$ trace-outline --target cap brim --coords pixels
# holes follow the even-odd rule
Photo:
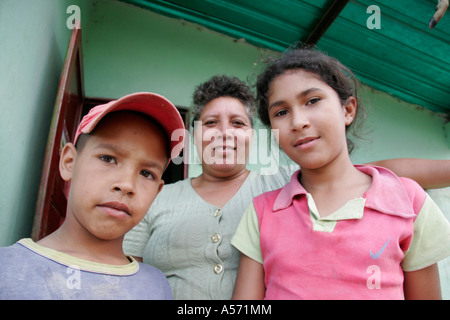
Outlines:
[[[140,112],[149,116],[161,125],[167,134],[170,141],[170,151],[172,156],[174,156],[174,147],[178,145],[180,140],[184,138],[184,124],[181,115],[175,106],[163,96],[154,93],[144,92],[139,92],[128,95],[103,105],[95,106],[82,120],[77,131],[74,144],[81,133],[90,133],[104,116],[112,112],[126,110]],[[172,142],[173,134],[177,129],[182,129],[176,136],[177,140]],[[178,155],[182,148],[175,153]]]

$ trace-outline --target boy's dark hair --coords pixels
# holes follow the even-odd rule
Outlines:
[[[274,79],[288,70],[301,69],[316,74],[323,81],[333,88],[338,95],[342,104],[345,105],[348,98],[352,96],[357,100],[358,105],[356,115],[351,125],[346,128],[351,129],[354,136],[356,136],[355,127],[361,127],[363,121],[365,116],[365,112],[361,104],[357,95],[357,90],[358,82],[353,73],[336,59],[316,50],[310,49],[295,49],[285,53],[280,57],[271,62],[261,74],[257,77],[257,95],[258,113],[261,120],[265,125],[270,126],[270,122],[268,112],[268,94],[271,83]],[[353,150],[354,144],[351,140],[347,139],[349,152]]]
[[[253,127],[253,117],[255,113],[255,99],[250,87],[238,78],[224,75],[215,75],[207,81],[197,86],[193,96],[193,100],[194,106],[191,112],[192,114],[192,121],[198,120],[206,104],[215,98],[224,97],[231,97],[237,99],[244,105],[252,125]]]

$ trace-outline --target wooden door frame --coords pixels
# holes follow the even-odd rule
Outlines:
[[[50,211],[55,200],[65,202],[61,197],[66,197],[64,193],[54,192],[57,183],[66,190],[68,187],[59,175],[59,162],[60,152],[65,143],[73,140],[77,125],[80,121],[83,109],[84,94],[83,67],[81,40],[81,28],[75,27],[72,31],[70,38],[65,61],[61,75],[48,137],[36,208],[31,237],[36,241],[56,230],[64,220],[66,207],[61,213],[64,215],[59,218],[51,216]],[[66,119],[68,115],[73,119],[72,123],[66,123]]]

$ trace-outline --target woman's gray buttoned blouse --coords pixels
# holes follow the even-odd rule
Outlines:
[[[255,172],[251,172],[239,190],[221,209],[206,202],[196,193],[191,184],[191,178],[164,186],[162,190],[155,200],[145,218],[133,229],[126,236],[124,242],[124,250],[126,254],[135,256],[143,257],[145,263],[155,266],[164,272],[168,279],[173,292],[174,299],[231,299],[238,267],[240,253],[230,243],[242,216],[254,197],[264,192],[281,188],[290,178],[293,168],[285,168],[274,175],[262,175]]]

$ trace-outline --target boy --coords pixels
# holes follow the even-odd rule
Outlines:
[[[103,105],[94,107],[82,120],[77,130],[74,143],[69,143],[62,149],[59,168],[62,178],[71,184],[68,196],[66,219],[59,229],[36,243],[29,239],[23,239],[10,247],[0,248],[0,299],[171,299],[171,290],[164,274],[154,267],[139,263],[130,257],[125,256],[122,250],[123,236],[144,217],[154,199],[161,189],[164,183],[161,177],[170,159],[171,152],[178,142],[169,140],[176,129],[184,130],[183,122],[176,108],[162,96],[150,93],[135,93]]]

